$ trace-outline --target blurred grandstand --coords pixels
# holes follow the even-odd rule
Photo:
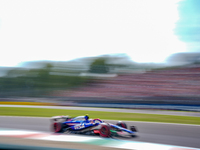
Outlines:
[[[200,64],[192,65],[188,65],[183,67],[178,67],[167,69],[160,69],[144,72],[146,73],[134,74],[125,74],[112,78],[102,78],[98,80],[93,79],[93,82],[91,82],[86,86],[73,90],[65,90],[55,91],[51,96],[66,97],[73,97],[78,99],[83,98],[93,98],[93,99],[97,98],[115,100],[119,99],[120,100],[162,100],[160,101],[167,100],[178,100],[182,101],[187,100],[192,101],[196,101],[196,102],[200,100]]]

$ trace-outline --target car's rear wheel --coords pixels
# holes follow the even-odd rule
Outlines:
[[[52,128],[53,132],[58,133],[62,132],[63,128],[63,126],[61,122],[54,122],[52,126]]]
[[[101,125],[101,127],[99,131],[100,136],[103,137],[110,137],[111,135],[110,126],[108,124],[105,124]]]

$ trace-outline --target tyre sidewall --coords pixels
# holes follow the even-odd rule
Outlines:
[[[100,130],[99,128],[99,133],[101,137],[110,137],[111,135],[110,126],[107,124],[102,124]]]

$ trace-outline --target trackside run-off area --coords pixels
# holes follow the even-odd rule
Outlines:
[[[94,137],[84,136],[70,135],[60,134],[56,134],[45,132],[41,132],[25,130],[8,129],[0,128],[0,137],[10,137],[22,139],[37,140],[43,141],[60,142],[72,143],[83,144],[88,145],[99,146],[105,149],[113,149],[111,148],[118,149],[137,150],[200,150],[200,149],[196,148],[184,147],[169,145],[160,144],[143,142],[128,141],[116,139],[106,138]],[[81,149],[85,149],[83,146]]]

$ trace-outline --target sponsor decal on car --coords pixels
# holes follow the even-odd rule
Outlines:
[[[85,128],[85,125],[83,124],[79,125],[74,126],[74,129],[80,129]]]

